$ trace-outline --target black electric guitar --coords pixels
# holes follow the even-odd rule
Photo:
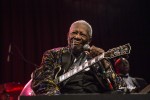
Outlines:
[[[106,52],[105,52],[102,54],[98,56],[97,56],[94,58],[84,63],[79,66],[74,66],[74,69],[71,70],[58,77],[55,77],[55,80],[54,80],[56,84],[58,84],[62,82],[72,76],[78,73],[92,65],[104,58],[110,59],[116,57],[123,55],[129,54],[131,50],[131,47],[129,43],[115,48],[110,49]]]

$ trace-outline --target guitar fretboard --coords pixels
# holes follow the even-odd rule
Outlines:
[[[74,66],[74,69],[73,69],[58,77],[58,81],[59,83],[65,80],[74,75],[88,67],[92,65],[100,60],[104,58],[104,52],[103,54],[96,57],[92,59],[87,62],[84,63],[79,66]]]

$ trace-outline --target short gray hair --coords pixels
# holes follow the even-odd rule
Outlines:
[[[70,27],[70,29],[73,25],[78,23],[86,25],[88,28],[88,32],[90,37],[92,37],[92,27],[91,26],[87,21],[83,20],[78,20],[74,22],[73,22]]]

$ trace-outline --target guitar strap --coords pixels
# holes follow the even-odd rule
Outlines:
[[[100,76],[99,78],[95,72],[94,75],[96,78],[98,82],[102,87],[104,90],[105,88],[105,87],[100,78]]]
[[[100,85],[100,87],[101,85],[104,90],[105,88],[104,84],[103,84],[100,76],[98,76],[98,73],[96,68],[95,67],[91,67],[92,70],[94,75],[95,76],[97,80]],[[100,61],[96,63],[99,67],[102,67],[102,65]]]

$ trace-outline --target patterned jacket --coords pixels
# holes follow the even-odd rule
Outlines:
[[[31,86],[36,95],[55,95],[60,94],[60,90],[57,84],[55,83],[56,69],[61,67],[62,68],[68,66],[69,59],[71,59],[69,55],[70,55],[70,51],[68,47],[59,47],[61,48],[57,48],[49,50],[46,51],[43,56],[40,68],[37,68],[32,74],[32,81]],[[105,66],[110,66],[106,68],[108,69],[107,70],[104,75],[103,71],[98,71],[97,67],[93,70],[96,70],[94,71],[99,73],[95,75],[98,77],[103,77],[100,79],[105,79],[105,82],[106,80],[108,84],[107,85],[108,87],[106,88],[110,87],[111,84],[109,84],[109,81],[111,81],[113,84],[113,87],[117,87],[116,84],[115,75],[112,69],[110,64],[109,63]],[[109,77],[110,80],[108,80]],[[103,84],[103,85],[107,86],[104,84]],[[101,81],[100,83],[102,84]],[[107,72],[107,76],[106,74]]]

